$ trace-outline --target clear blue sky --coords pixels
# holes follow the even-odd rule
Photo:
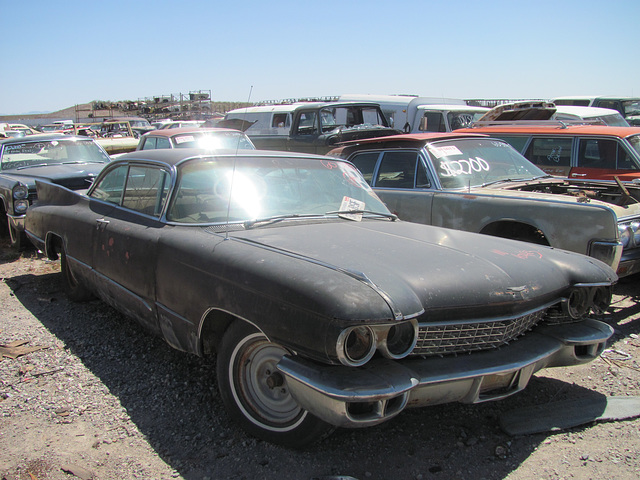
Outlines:
[[[574,94],[640,95],[640,40],[639,36],[640,0],[511,0],[507,1],[357,0],[268,1],[240,0],[213,1],[60,0],[0,0],[0,43],[2,47],[0,77],[0,114],[55,110],[98,99],[115,101],[209,89],[215,101],[248,101],[261,100],[360,93],[389,94],[400,93],[461,98],[544,98]]]

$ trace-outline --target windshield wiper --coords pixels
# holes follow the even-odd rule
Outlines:
[[[48,166],[52,165],[49,163],[43,163],[41,164],[27,165],[19,167],[15,170],[21,170],[25,169],[39,167]]]
[[[500,179],[485,183],[479,186],[482,188],[498,183],[506,182],[504,183],[513,182],[526,182],[535,180],[543,178],[547,178],[552,177],[552,175],[546,174],[545,175],[541,175],[529,178],[523,178],[525,179],[518,178],[514,179],[508,178],[504,179]]]
[[[338,211],[334,211],[326,212],[325,215],[331,215],[335,214],[339,215],[358,214],[368,214],[380,216],[390,219],[394,221],[398,219],[397,215],[390,213],[370,211],[368,210],[340,210]]]
[[[262,226],[271,224],[279,222],[286,219],[298,218],[315,217],[321,216],[318,214],[287,214],[285,215],[280,215],[262,218],[258,219],[248,220],[243,223],[244,229],[249,229],[255,226]]]

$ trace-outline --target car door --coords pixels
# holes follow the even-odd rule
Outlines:
[[[640,176],[640,172],[627,151],[620,141],[614,138],[604,138],[584,137],[578,139],[577,158],[577,164],[571,171],[570,178],[583,178],[609,180],[622,176]]]
[[[354,154],[349,160],[360,170],[366,180],[373,188],[376,193],[392,212],[397,214],[401,212],[400,218],[407,221],[428,224],[432,224],[433,182],[428,174],[422,157],[417,150],[389,150],[387,151],[366,151]]]
[[[98,201],[114,204],[114,208],[106,215],[96,216],[93,244],[93,266],[101,296],[108,302],[131,315],[153,330],[157,330],[155,310],[155,272],[157,244],[165,224],[160,219],[168,195],[170,184],[170,174],[167,170],[155,165],[134,165],[123,164],[111,170],[103,177],[92,191],[90,195]]]
[[[321,133],[319,115],[317,110],[300,111],[292,128],[290,136],[287,145],[287,150],[296,152],[309,153],[318,153],[319,139]]]

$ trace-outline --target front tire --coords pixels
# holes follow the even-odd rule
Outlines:
[[[265,335],[246,322],[237,320],[228,328],[223,337],[217,359],[217,379],[223,401],[231,417],[251,435],[276,444],[299,448],[329,435],[335,428],[300,407],[289,392],[284,375],[278,371],[277,364],[283,356],[288,353],[283,347],[268,340]]]

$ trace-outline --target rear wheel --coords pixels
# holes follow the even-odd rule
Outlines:
[[[270,442],[291,447],[302,447],[331,433],[335,428],[301,408],[289,392],[284,375],[277,368],[277,364],[287,352],[283,347],[271,342],[260,332],[251,325],[241,321],[235,321],[228,329],[223,337],[217,360],[217,377],[222,398],[231,417],[237,422],[250,434]]]
[[[81,283],[73,272],[69,264],[66,253],[63,251],[60,256],[61,258],[61,271],[63,278],[65,293],[70,299],[77,302],[81,302],[89,300],[93,298],[93,294]]]

